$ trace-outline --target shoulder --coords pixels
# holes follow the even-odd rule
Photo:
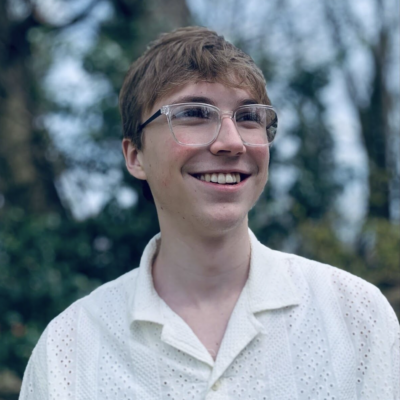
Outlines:
[[[133,292],[135,287],[138,274],[138,267],[114,280],[100,286],[88,295],[76,301],[63,312],[53,319],[47,327],[48,335],[55,332],[56,329],[59,334],[61,329],[70,329],[87,317],[94,323],[99,323],[102,319],[104,314],[124,314],[128,306],[129,297]]]
[[[75,302],[50,322],[41,338],[37,347],[45,346],[47,350],[47,354],[56,358],[68,360],[72,356],[79,345],[85,346],[85,341],[89,347],[101,336],[107,335],[111,331],[115,329],[115,325],[121,324],[128,319],[128,311],[129,296],[134,290],[138,272],[138,268],[123,275],[115,280],[102,285],[87,296]]]
[[[382,295],[380,291],[376,286],[357,276],[346,271],[333,266],[292,254],[272,250],[281,264],[285,266],[295,282],[298,286],[306,285],[311,289],[320,286],[332,286],[336,294],[343,298],[356,297],[363,295],[367,296],[368,298],[381,297]]]
[[[332,266],[298,256],[264,248],[262,257],[270,260],[289,277],[290,284],[294,286],[299,300],[295,306],[280,311],[283,319],[286,323],[289,340],[292,344],[294,352],[300,361],[307,359],[308,367],[322,365],[352,391],[356,383],[357,399],[398,398],[400,391],[400,327],[394,310],[377,287],[363,279],[348,272]],[[326,356],[326,363],[322,364],[321,360]]]
[[[128,307],[129,296],[135,288],[138,271],[136,268],[115,280],[101,286],[85,297],[75,302],[63,312],[51,321],[42,335],[33,352],[25,372],[20,399],[46,399],[50,394],[55,397],[66,398],[73,395],[74,386],[79,384],[79,379],[87,381],[95,385],[96,379],[84,371],[93,371],[92,365],[97,359],[102,341],[106,339],[110,343],[117,333],[127,331]],[[78,364],[82,370],[78,373]]]
[[[330,265],[307,259],[296,255],[275,251],[275,255],[286,268],[293,282],[300,292],[304,302],[311,304],[324,310],[331,311],[330,316],[339,315],[347,322],[349,329],[356,326],[368,326],[388,334],[393,343],[399,334],[399,324],[394,311],[385,297],[377,287],[363,279],[346,271]]]

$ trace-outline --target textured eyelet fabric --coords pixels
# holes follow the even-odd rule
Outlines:
[[[88,296],[76,302],[49,324],[34,350],[24,376],[20,400],[58,400],[63,399],[86,400],[213,400],[234,400],[238,399],[271,400],[400,400],[399,324],[392,308],[378,289],[364,280],[336,268],[292,255],[274,251],[262,245],[250,231],[252,252],[249,278],[234,309],[215,361],[185,322],[167,306],[154,290],[151,274],[151,263],[161,236],[154,237],[144,251],[140,267],[99,288]]]

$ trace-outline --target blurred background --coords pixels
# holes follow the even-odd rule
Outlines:
[[[214,29],[251,55],[264,72],[270,97],[279,114],[280,126],[273,148],[269,184],[250,216],[251,227],[261,241],[272,248],[294,253],[339,267],[363,278],[379,287],[400,316],[400,105],[399,4],[398,0],[331,1],[325,0],[0,0],[0,400],[17,399],[22,375],[32,350],[49,321],[77,299],[87,294],[104,282],[111,280],[137,266],[144,246],[159,229],[154,206],[142,198],[140,185],[125,172],[121,150],[121,129],[118,108],[118,93],[128,67],[160,33],[182,26],[201,25]]]

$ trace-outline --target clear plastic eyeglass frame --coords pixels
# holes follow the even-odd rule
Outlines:
[[[193,146],[197,147],[210,145],[216,140],[219,134],[223,117],[229,117],[234,123],[243,143],[247,146],[262,147],[270,145],[275,138],[277,129],[278,119],[276,111],[272,106],[260,104],[252,104],[240,106],[232,112],[223,112],[218,108],[212,105],[203,103],[176,103],[178,104],[166,105],[163,106],[143,123],[139,127],[139,131],[149,124],[161,115],[165,115],[167,118],[169,127],[174,140],[179,144],[185,146]],[[206,143],[196,144],[191,144],[180,142],[176,137],[174,133],[171,118],[172,113],[171,110],[176,107],[183,106],[196,106],[207,107],[216,111],[219,116],[219,120],[216,131],[212,139]],[[267,141],[267,143],[257,144],[247,143],[242,137],[236,123],[236,113],[245,108],[250,108],[255,106],[274,111],[275,117],[271,123],[266,127],[266,131],[270,130],[272,139]],[[269,137],[267,132],[265,136]]]

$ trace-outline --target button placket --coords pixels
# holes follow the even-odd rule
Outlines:
[[[213,385],[211,388],[213,391],[218,391],[220,389],[221,385],[222,384],[221,379],[218,379]]]

